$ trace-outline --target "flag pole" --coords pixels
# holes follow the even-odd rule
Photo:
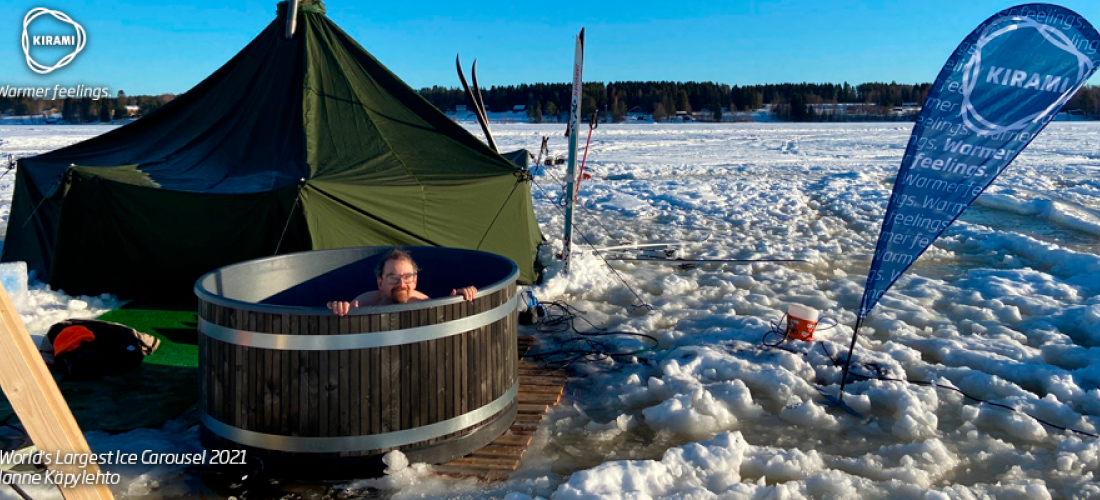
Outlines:
[[[851,361],[854,348],[864,317],[862,316],[857,316],[857,320],[854,329],[848,355],[844,365],[841,382],[837,397],[838,404],[842,403],[843,396]]]

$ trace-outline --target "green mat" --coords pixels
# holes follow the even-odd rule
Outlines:
[[[105,314],[96,319],[123,324],[142,332],[157,336],[162,341],[156,352],[145,358],[144,364],[184,367],[197,367],[197,314],[194,306],[183,308],[157,309],[128,305]]]
[[[141,366],[125,374],[87,381],[66,381],[60,373],[53,374],[79,425],[83,431],[98,430],[112,432],[121,432],[143,427],[156,427],[184,413],[198,402],[198,389],[196,313],[194,306],[155,309],[138,305],[129,305],[102,315],[97,319],[123,324],[161,338],[161,344],[155,353],[145,358]],[[0,402],[0,422],[10,418],[15,414],[4,397]]]

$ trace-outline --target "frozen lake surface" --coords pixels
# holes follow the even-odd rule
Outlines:
[[[489,485],[440,477],[422,464],[399,468],[385,478],[340,485],[339,491],[391,498],[790,498],[1100,498],[1100,440],[1047,426],[1024,414],[1096,435],[1100,428],[1100,123],[1053,123],[882,299],[860,333],[852,364],[855,374],[951,386],[979,399],[1016,408],[1019,412],[976,402],[953,390],[897,381],[851,379],[845,401],[867,418],[862,422],[827,404],[821,393],[836,394],[852,326],[886,203],[912,124],[758,124],[603,124],[593,134],[586,167],[594,176],[581,185],[572,273],[560,273],[562,213],[556,203],[565,166],[542,167],[532,194],[541,227],[549,240],[541,255],[548,267],[544,284],[530,288],[541,301],[565,301],[599,327],[656,336],[659,346],[638,356],[573,363],[564,401],[548,416],[512,481]],[[583,243],[605,245],[684,240],[679,257],[714,259],[798,258],[806,263],[706,264],[689,270],[666,264],[613,262],[613,271]],[[19,308],[33,335],[64,317],[95,316],[120,304],[114,297],[70,297],[34,283]],[[111,127],[0,126],[0,155],[30,156],[95,136]],[[87,433],[94,449],[193,451],[198,430],[171,421],[163,427],[116,435]],[[839,326],[819,332],[813,342],[791,342],[776,350],[762,346],[761,337],[792,303],[815,307]],[[158,498],[195,495],[197,480],[179,468],[126,469],[119,496]],[[566,154],[563,125],[493,124],[501,149],[537,149],[543,135],[549,136],[552,155]],[[0,217],[8,224],[14,175],[0,178]],[[571,334],[529,332],[546,351],[568,344]],[[645,346],[634,337],[600,338],[625,352]],[[35,499],[58,498],[56,490],[28,488]],[[0,498],[17,497],[0,487]],[[638,296],[654,310],[641,310]]]

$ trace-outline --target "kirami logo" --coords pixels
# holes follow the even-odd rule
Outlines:
[[[68,16],[62,12],[39,7],[28,12],[24,19],[21,42],[27,63],[31,70],[41,74],[47,74],[69,64],[84,47],[86,42],[86,33],[82,26],[74,21]],[[55,35],[29,36],[28,29],[32,21],[39,17],[47,14],[64,23],[71,24],[75,31],[73,35]],[[74,50],[51,66],[41,64],[31,56],[31,46],[74,46]]]
[[[75,36],[50,36],[32,36],[32,45],[36,46],[47,45],[63,45],[67,46],[76,45]]]
[[[1066,102],[1094,70],[1094,62],[1078,50],[1067,36],[1057,28],[1037,22],[1030,17],[1006,16],[992,21],[977,40],[970,58],[962,71],[961,91],[962,95],[961,118],[966,127],[979,135],[993,135],[1021,130],[1051,115]],[[1005,67],[1004,61],[1020,53],[1030,53],[1048,60],[1064,60],[1060,74],[1046,74]],[[1002,93],[1011,90],[1003,87],[1042,92],[1042,96],[1029,97],[1018,101],[1022,97]],[[1007,101],[1022,103],[1006,114],[994,112]],[[982,113],[1003,114],[1002,123],[995,122],[985,117]],[[992,84],[1002,90],[997,93],[988,88],[974,92],[980,82],[984,85]],[[993,48],[988,60],[983,61],[983,52],[987,45]],[[1047,65],[1045,73],[1056,67]],[[983,62],[988,69],[983,72]]]
[[[1071,83],[1068,77],[1045,75],[1007,68],[992,66],[988,70],[985,82],[1027,89],[1064,93]]]

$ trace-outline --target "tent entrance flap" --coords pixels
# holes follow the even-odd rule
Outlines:
[[[236,195],[185,193],[120,183],[76,171],[62,205],[52,266],[51,285],[66,292],[92,295],[106,293],[153,302],[189,302],[193,300],[191,289],[195,280],[212,269],[259,255],[272,255],[278,245],[281,253],[309,250],[311,246],[301,211],[293,209],[298,190],[295,186],[267,193]],[[281,246],[278,240],[285,226],[287,230]]]

